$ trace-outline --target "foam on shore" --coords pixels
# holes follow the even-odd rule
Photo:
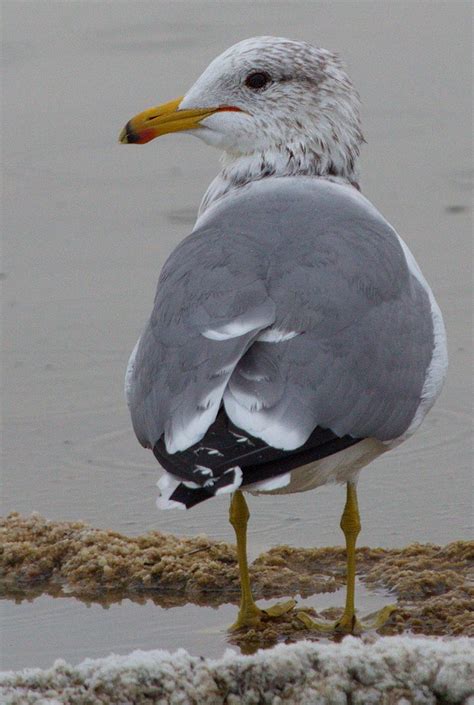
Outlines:
[[[261,651],[251,656],[240,656],[229,650],[219,660],[209,660],[189,655],[184,649],[173,653],[162,651],[135,651],[128,655],[85,661],[75,667],[59,659],[49,670],[27,669],[20,672],[0,674],[0,696],[3,705],[174,705],[259,705],[389,705],[434,705],[438,703],[474,705],[474,640],[467,638],[447,640],[395,636],[382,638],[375,641],[347,637],[339,644],[303,642],[291,645],[279,645],[270,650]]]

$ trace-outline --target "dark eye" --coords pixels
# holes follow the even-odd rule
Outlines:
[[[253,72],[248,75],[245,80],[245,85],[251,89],[258,90],[264,88],[270,81],[270,77],[267,73],[261,72]]]

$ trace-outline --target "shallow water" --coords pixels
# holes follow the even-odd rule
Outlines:
[[[43,595],[33,601],[15,602],[8,600],[3,603],[2,628],[3,652],[2,669],[17,669],[29,666],[48,668],[57,658],[63,658],[70,663],[78,663],[86,658],[97,658],[109,653],[126,654],[136,649],[185,648],[192,654],[215,658],[222,655],[228,647],[240,654],[240,648],[228,643],[227,630],[236,618],[236,606],[227,604],[216,608],[192,605],[169,608],[160,607],[150,600],[144,600],[142,605],[127,599],[110,605],[89,604],[70,598],[56,599]],[[358,605],[362,614],[369,614],[394,600],[381,590],[369,591],[362,583],[357,582]],[[299,604],[321,610],[335,605],[342,606],[344,599],[344,589],[306,598]],[[260,600],[259,605],[268,606],[276,601]]]
[[[135,441],[122,395],[124,366],[150,309],[158,273],[167,255],[190,230],[203,191],[218,169],[218,153],[187,136],[172,136],[139,149],[116,144],[118,132],[129,117],[146,107],[184,93],[212,57],[236,40],[255,34],[285,34],[340,50],[362,97],[366,145],[363,154],[363,190],[407,241],[434,290],[446,319],[450,345],[450,373],[443,395],[414,439],[367,467],[360,481],[361,545],[398,546],[414,541],[441,543],[472,536],[470,325],[471,321],[471,209],[472,175],[470,150],[470,4],[385,2],[291,3],[291,8],[275,3],[30,3],[4,2],[5,107],[3,171],[5,194],[3,371],[4,409],[3,513],[38,511],[52,519],[81,520],[134,535],[154,528],[179,534],[206,533],[215,538],[231,540],[226,498],[203,504],[190,512],[160,513],[155,509],[156,462]],[[204,614],[197,606],[153,613],[158,608],[121,603],[89,622],[84,615],[101,614],[70,601],[42,597],[30,604],[4,606],[8,637],[3,640],[5,666],[45,665],[61,653],[73,661],[136,647],[185,648],[214,656],[224,649],[224,635],[203,637],[203,625],[228,624],[227,607]],[[250,543],[252,556],[280,542],[301,546],[341,544],[339,521],[344,495],[342,488],[332,487],[301,495],[251,499]],[[32,629],[38,638],[37,646],[31,644]]]

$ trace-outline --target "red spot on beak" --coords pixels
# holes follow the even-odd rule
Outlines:
[[[154,139],[156,135],[156,134],[154,130],[150,128],[151,129],[145,129],[140,131],[140,133],[136,135],[135,143],[142,144],[144,144]]]

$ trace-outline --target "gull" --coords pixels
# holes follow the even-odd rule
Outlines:
[[[337,55],[301,41],[265,36],[242,40],[214,60],[184,96],[140,113],[127,123],[120,136],[121,143],[144,144],[165,133],[186,132],[223,151],[222,170],[206,190],[192,233],[171,253],[160,274],[152,313],[131,355],[126,374],[125,391],[135,433],[142,446],[151,449],[165,472],[159,482],[159,508],[188,508],[217,495],[231,493],[230,520],[236,534],[241,590],[240,610],[233,629],[258,625],[295,607],[293,600],[262,611],[253,600],[247,562],[246,539],[249,512],[243,493],[297,493],[335,482],[346,484],[346,501],[340,524],[346,541],[347,581],[345,610],[335,624],[316,622],[303,612],[298,615],[308,628],[353,633],[385,623],[392,608],[382,609],[371,626],[358,620],[355,609],[355,548],[360,526],[356,487],[361,468],[414,434],[441,391],[447,368],[446,334],[440,309],[410,250],[390,224],[359,191],[359,155],[363,137],[360,124],[358,95]]]

